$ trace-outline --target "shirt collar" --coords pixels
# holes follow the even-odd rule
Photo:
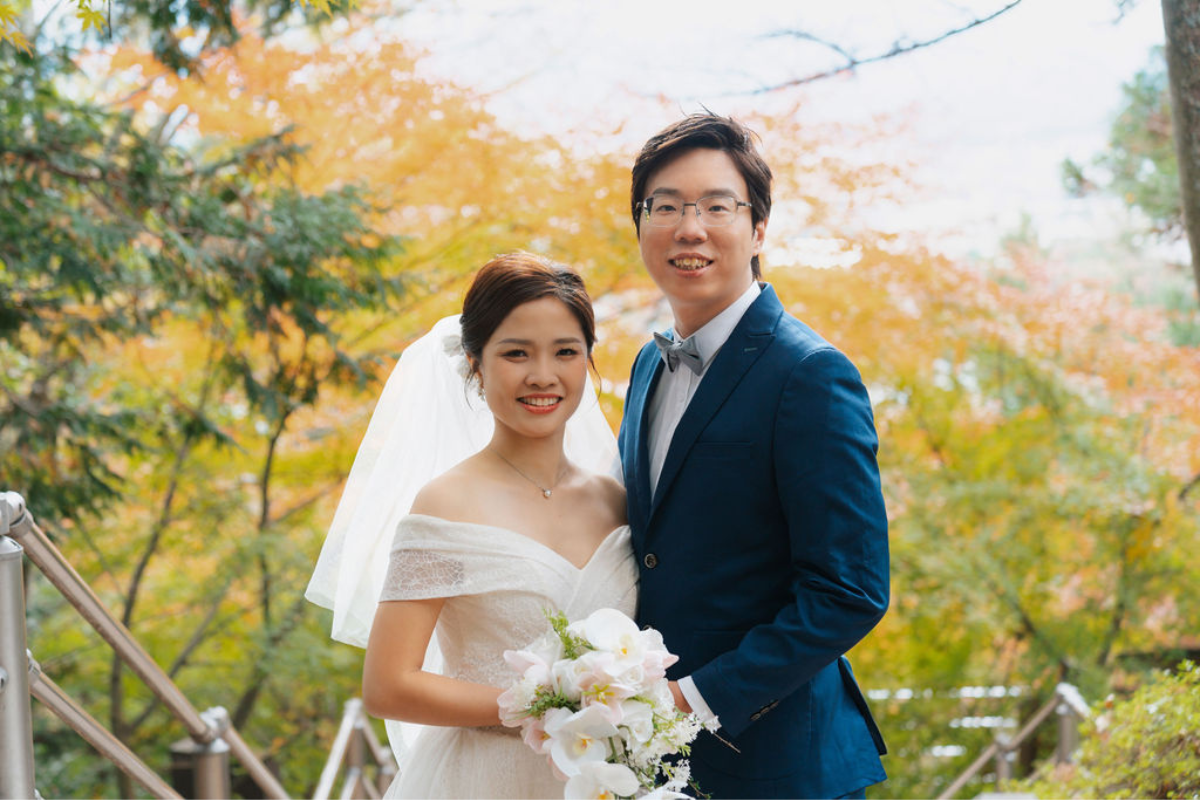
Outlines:
[[[760,284],[755,279],[741,296],[694,333],[691,338],[696,341],[697,351],[706,368],[711,359],[726,341],[746,311],[751,306],[761,293]],[[681,340],[673,326],[670,331],[671,337],[677,341]]]

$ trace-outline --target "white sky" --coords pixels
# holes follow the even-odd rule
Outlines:
[[[949,251],[988,250],[1028,212],[1045,243],[1108,236],[1118,224],[1112,207],[1067,200],[1061,188],[1059,165],[1065,156],[1085,161],[1104,147],[1112,119],[1121,101],[1120,87],[1148,62],[1150,48],[1164,40],[1159,2],[1141,0],[1118,22],[1116,0],[1027,0],[995,20],[926,49],[861,68],[855,77],[825,80],[807,88],[764,95],[738,94],[788,77],[806,75],[835,63],[838,58],[821,46],[763,35],[783,28],[800,28],[866,57],[898,41],[925,39],[1002,7],[1003,0],[479,0],[425,0],[396,22],[401,34],[433,52],[425,68],[494,95],[490,107],[511,130],[622,130],[635,146],[668,121],[657,98],[664,97],[681,112],[707,107],[726,114],[790,104],[802,91],[812,120],[860,121],[878,114],[906,114],[912,133],[897,151],[921,165],[917,178],[937,191],[891,218],[889,227],[945,233],[940,240]]]

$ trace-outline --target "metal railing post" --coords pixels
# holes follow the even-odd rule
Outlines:
[[[375,790],[374,796],[381,796],[389,787],[398,771],[396,763],[391,750],[382,746],[374,732],[369,721],[364,714],[363,735],[373,759],[379,768],[374,786]]]
[[[1081,721],[1090,717],[1090,709],[1075,686],[1061,682],[1056,688],[1056,695],[1060,701],[1055,709],[1058,719],[1058,741],[1056,749],[1056,761],[1061,764],[1071,762],[1080,743],[1079,726]]]
[[[1079,719],[1069,705],[1062,703],[1055,709],[1058,716],[1058,741],[1056,751],[1056,761],[1061,764],[1070,762],[1076,749],[1079,745],[1079,733],[1078,729]]]
[[[363,710],[361,698],[354,698],[344,703],[343,716],[328,757],[313,795],[314,800],[328,800],[332,795],[335,781],[344,763],[345,771],[340,797],[345,799],[367,797],[373,800],[386,791],[397,771],[396,763],[389,749],[382,746],[375,735]],[[366,773],[368,756],[380,770],[375,780],[369,780]]]
[[[219,737],[207,742],[192,738],[180,740],[170,745],[172,784],[183,796],[199,800],[217,800],[230,797],[232,793],[230,770],[230,747],[228,743]],[[216,707],[201,713],[201,717],[208,723],[211,729],[221,732],[229,728],[229,717],[224,708]]]
[[[177,755],[178,777],[191,797],[228,797],[231,793],[229,754],[235,754],[267,798],[283,800],[288,796],[280,783],[230,723],[227,711],[218,707],[201,714],[133,636],[109,611],[34,521],[19,493],[0,492],[0,602],[0,799],[37,797],[33,782],[32,730],[29,697],[37,698],[96,749],[156,797],[179,797],[177,793],[43,674],[25,648],[25,627],[22,553],[34,565],[185,727],[192,740],[171,747]],[[24,733],[20,719],[14,699],[24,701]]]
[[[8,536],[12,522],[25,514],[24,501],[18,493],[5,492],[0,495],[0,798],[30,798],[35,796],[31,709],[28,676],[23,578],[23,548]]]
[[[15,520],[10,534],[22,544],[30,561],[35,564],[46,578],[112,648],[129,667],[187,729],[191,737],[207,742],[219,734],[210,729],[186,697],[120,621],[111,615],[87,583],[78,574],[62,554],[27,514]]]
[[[356,798],[365,796],[365,767],[366,761],[365,757],[366,743],[363,731],[366,721],[360,712],[356,720],[353,734],[348,745],[347,758],[347,781],[352,783],[351,796]]]
[[[129,667],[184,726],[192,739],[200,743],[207,743],[224,736],[225,742],[239,758],[266,796],[273,798],[286,798],[288,794],[231,726],[226,725],[223,733],[199,713],[179,688],[124,626],[102,604],[86,581],[82,579],[62,554],[26,513],[14,521],[10,534],[22,544],[29,559]]]
[[[1012,779],[1013,775],[1011,759],[1013,751],[1010,748],[1010,741],[1008,737],[1002,733],[998,733],[995,740],[997,745],[996,761],[996,779],[998,784],[1001,784]]]

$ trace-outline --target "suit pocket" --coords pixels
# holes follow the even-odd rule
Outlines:
[[[689,458],[694,459],[717,460],[747,460],[751,458],[753,450],[753,442],[734,442],[698,441],[693,446],[689,454]]]

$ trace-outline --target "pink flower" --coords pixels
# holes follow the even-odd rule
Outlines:
[[[579,682],[581,690],[581,702],[584,708],[593,707],[598,708],[609,722],[615,725],[621,724],[623,716],[622,701],[638,693],[635,687],[614,681],[611,677],[601,670],[582,675]]]
[[[499,709],[499,714],[502,724],[509,727],[517,727],[528,719],[528,710],[535,697],[538,684],[528,677],[523,677],[498,696],[497,701]]]
[[[645,681],[651,683],[665,678],[666,669],[678,661],[679,657],[663,649],[646,649],[642,667]]]
[[[551,739],[545,728],[546,719],[529,718],[523,728],[522,737],[525,744],[535,752],[541,755],[549,755]],[[563,709],[553,709],[545,716],[549,719],[551,712],[562,711],[565,715],[570,713]]]
[[[523,677],[542,685],[551,685],[550,677],[553,660],[548,658],[544,654],[531,649],[525,650],[505,650],[504,659],[512,669]]]

